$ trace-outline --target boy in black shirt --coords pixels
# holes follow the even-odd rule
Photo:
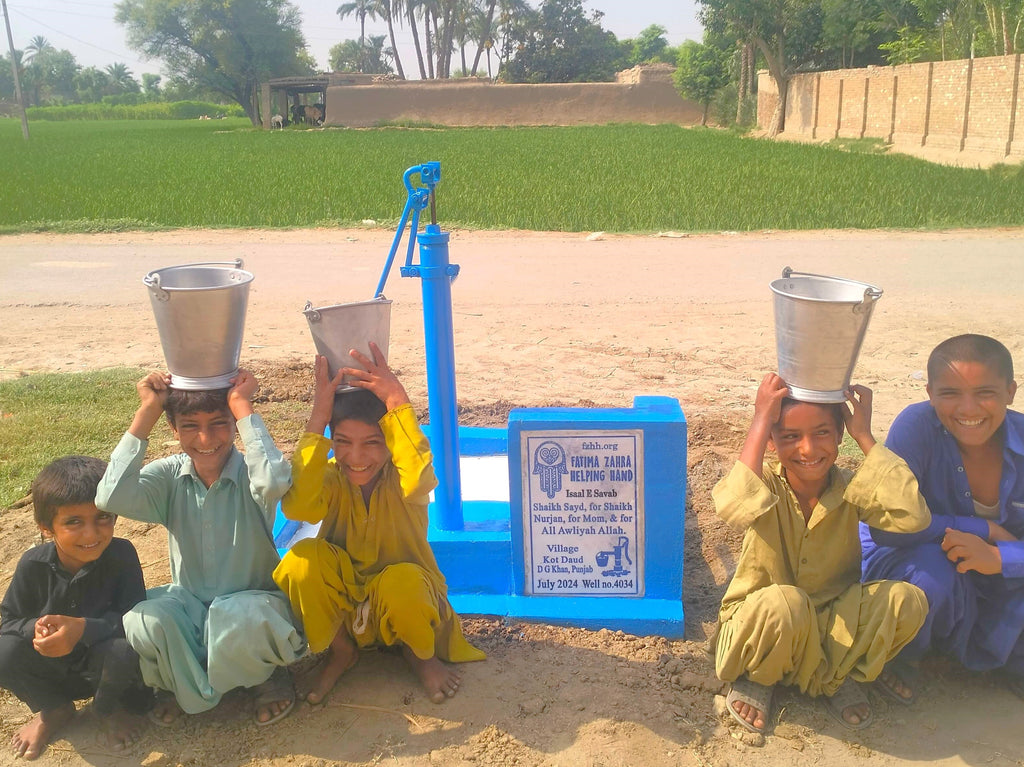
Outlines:
[[[23,554],[0,608],[0,685],[12,692],[37,714],[11,738],[15,754],[29,760],[39,757],[50,741],[75,717],[74,701],[94,696],[94,706],[112,747],[121,750],[134,742],[143,728],[140,715],[151,705],[152,693],[142,684],[138,658],[123,636],[122,615],[145,597],[144,581],[137,553],[129,541],[112,537],[116,516],[97,510],[93,499],[107,463],[85,456],[71,456],[54,461],[40,472],[32,486],[35,521],[48,541]]]

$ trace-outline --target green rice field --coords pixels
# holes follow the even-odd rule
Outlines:
[[[845,228],[934,228],[1024,225],[1024,168],[1002,165],[989,170],[949,168],[898,155],[853,153],[826,146],[802,145],[745,138],[723,131],[665,126],[617,125],[586,127],[434,129],[390,127],[365,130],[255,130],[242,118],[219,120],[34,122],[28,143],[22,139],[18,120],[0,119],[0,232],[44,230],[81,231],[178,227],[294,227],[356,225],[369,218],[383,225],[395,224],[407,197],[400,178],[406,167],[439,159],[443,175],[437,198],[438,219],[447,228],[633,232]]]

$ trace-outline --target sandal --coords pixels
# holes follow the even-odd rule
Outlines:
[[[286,717],[294,707],[295,699],[295,689],[293,680],[287,668],[279,665],[267,681],[253,688],[253,717],[256,725],[262,727],[268,726],[277,722]],[[266,709],[272,704],[282,701],[287,701],[283,708],[265,721],[261,721],[259,717],[261,710]]]
[[[763,685],[752,681],[746,677],[740,677],[731,683],[726,699],[726,707],[731,717],[749,731],[758,734],[764,734],[771,712],[772,703],[775,687]],[[765,728],[758,728],[743,718],[734,708],[734,702],[744,703],[761,712],[765,723]]]
[[[874,716],[867,697],[861,685],[851,679],[847,678],[833,695],[823,699],[826,710],[838,723],[851,730],[860,730],[869,726],[873,721]],[[849,708],[860,705],[867,705],[868,713],[864,719],[857,723],[850,722],[842,713]]]
[[[916,692],[920,676],[920,669],[914,665],[897,659],[889,662],[883,669],[882,673],[874,682],[875,689],[892,700],[906,706],[912,705],[916,700]],[[883,680],[883,675],[890,675],[904,687],[911,690],[910,697],[901,696],[892,685]]]

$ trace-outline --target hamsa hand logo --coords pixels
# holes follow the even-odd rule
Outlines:
[[[561,489],[561,476],[568,473],[566,466],[566,455],[564,450],[557,442],[547,441],[538,446],[534,454],[534,467],[532,473],[540,476],[540,488],[552,500]]]

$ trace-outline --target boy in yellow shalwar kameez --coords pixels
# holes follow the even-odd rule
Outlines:
[[[345,671],[355,663],[359,648],[375,645],[399,646],[434,703],[455,695],[462,676],[444,662],[482,661],[484,653],[470,645],[462,634],[459,619],[447,600],[447,588],[427,539],[429,492],[437,485],[429,446],[404,388],[387,365],[379,349],[371,343],[373,362],[354,350],[350,354],[368,369],[342,368],[332,381],[325,357],[316,357],[314,402],[311,415],[292,459],[292,486],[281,502],[286,518],[320,524],[318,537],[297,542],[274,571],[274,580],[289,598],[294,612],[302,617],[311,652],[330,651],[307,699],[312,704],[320,703]],[[334,394],[343,379],[363,391]],[[332,440],[322,435],[329,422]],[[332,444],[335,458],[327,460]]]
[[[812,697],[823,696],[829,714],[852,730],[866,727],[873,718],[867,697],[857,683],[873,681],[887,663],[915,636],[927,614],[927,601],[920,588],[897,580],[860,583],[860,546],[858,521],[883,530],[909,532],[925,528],[931,517],[907,463],[874,441],[870,427],[872,393],[864,386],[853,386],[846,394],[849,405],[800,402],[789,398],[789,387],[773,372],[763,379],[756,396],[754,417],[737,464],[712,490],[717,514],[730,525],[747,529],[739,561],[722,603],[716,647],[716,671],[719,678],[732,684],[727,698],[728,712],[747,729],[763,733],[771,716],[772,693],[776,684],[793,685]],[[844,424],[866,457],[856,473],[835,466]],[[762,465],[768,446],[776,451],[780,464],[769,470]]]

